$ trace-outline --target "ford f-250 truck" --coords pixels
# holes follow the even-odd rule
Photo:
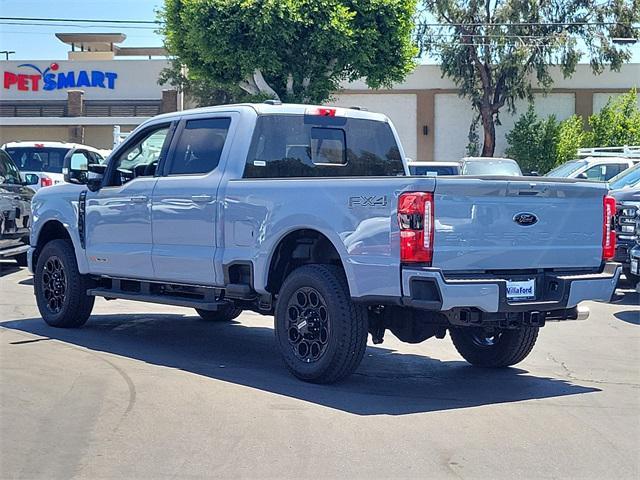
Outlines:
[[[615,235],[611,224],[616,205],[606,194],[606,185],[563,179],[511,177],[410,177],[396,131],[384,115],[349,109],[271,103],[219,106],[158,116],[142,124],[111,155],[106,166],[68,163],[65,168],[67,183],[38,191],[33,203],[34,215],[29,262],[35,274],[35,294],[41,315],[50,326],[78,327],[88,321],[96,296],[193,307],[205,320],[230,321],[246,309],[275,316],[276,344],[293,375],[311,382],[334,382],[354,372],[363,357],[369,332],[378,344],[389,329],[401,340],[416,343],[432,337],[443,338],[448,330],[458,352],[472,364],[485,367],[504,367],[521,361],[531,352],[541,326],[549,321],[585,318],[588,313],[578,304],[585,300],[610,300],[620,273],[619,265],[608,261],[614,255]]]

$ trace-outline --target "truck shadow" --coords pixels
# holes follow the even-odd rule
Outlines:
[[[219,324],[206,322],[197,317],[172,314],[120,314],[116,315],[93,315],[83,329],[73,330],[50,328],[39,318],[1,322],[2,327],[46,337],[93,350],[105,352],[257,389],[360,415],[397,415],[465,408],[535,399],[574,395],[599,391],[595,388],[576,385],[564,380],[535,376],[517,368],[498,370],[476,369],[461,361],[442,361],[424,356],[399,353],[391,349],[369,346],[362,364],[353,376],[336,385],[313,385],[296,380],[286,370],[275,347],[274,334],[271,328],[246,326],[241,323]],[[30,342],[15,342],[16,346]]]

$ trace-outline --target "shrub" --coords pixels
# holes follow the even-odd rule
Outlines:
[[[598,147],[608,147],[640,144],[640,110],[637,103],[637,93],[634,87],[630,92],[615,98],[610,97],[607,103],[600,112],[593,115],[589,118],[589,123],[591,130],[587,135],[587,139],[589,146]]]
[[[560,123],[557,137],[555,157],[555,163],[553,166],[559,165],[567,161],[577,158],[577,153],[578,149],[588,144],[587,134],[584,130],[582,116],[574,115]]]
[[[526,113],[519,118],[514,127],[506,136],[509,146],[506,151],[506,155],[518,161],[524,172],[536,171],[540,173],[547,173],[556,163],[556,146],[560,128],[560,124],[553,115],[545,119],[539,119],[536,114],[531,104]]]

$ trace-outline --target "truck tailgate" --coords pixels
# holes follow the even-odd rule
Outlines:
[[[437,179],[434,196],[435,220],[433,266],[446,271],[474,271],[552,268],[561,269],[599,267],[602,261],[603,199],[607,191],[604,184],[564,180],[558,181],[518,178],[489,177],[472,179],[452,178]]]

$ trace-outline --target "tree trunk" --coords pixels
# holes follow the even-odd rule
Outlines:
[[[484,132],[483,146],[481,155],[484,157],[493,157],[495,150],[495,141],[496,137],[495,126],[495,121],[493,115],[490,111],[482,109],[480,113]]]

